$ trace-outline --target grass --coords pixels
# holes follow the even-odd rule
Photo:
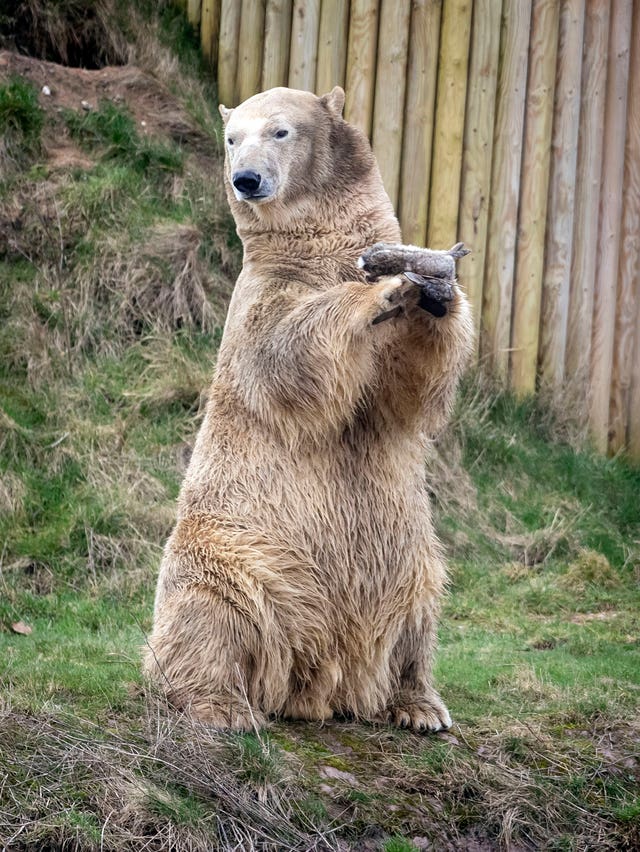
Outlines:
[[[20,166],[27,162],[30,156],[39,152],[44,117],[43,112],[38,103],[37,92],[31,84],[19,77],[15,76],[0,84],[0,165],[5,170],[11,161]]]
[[[66,112],[66,122],[73,138],[90,150],[98,148],[103,150],[102,159],[129,166],[133,171],[149,175],[153,173],[180,173],[183,169],[183,155],[181,149],[174,144],[169,145],[147,137],[141,137],[136,128],[134,119],[126,109],[110,102],[103,101],[97,110],[92,110],[83,114],[70,110]]]
[[[0,849],[247,849],[460,849],[632,850],[640,845],[639,751],[640,661],[639,628],[640,472],[622,458],[604,459],[568,441],[566,425],[534,401],[519,402],[471,375],[462,390],[455,417],[427,462],[438,527],[449,554],[451,585],[443,616],[436,675],[457,724],[449,733],[429,738],[339,720],[323,725],[277,722],[259,735],[220,735],[171,712],[147,692],[139,671],[139,650],[150,627],[155,575],[216,356],[228,293],[240,260],[222,189],[216,130],[191,36],[173,12],[148,10],[130,24],[129,48],[150,71],[162,64],[176,91],[184,91],[198,142],[139,136],[128,109],[106,103],[90,114],[42,114],[41,140],[68,133],[93,163],[84,169],[53,170],[36,143],[19,169],[14,161],[0,191],[0,223],[9,240],[0,246]],[[178,28],[183,65],[174,65],[165,45]],[[20,621],[32,632],[13,632]]]

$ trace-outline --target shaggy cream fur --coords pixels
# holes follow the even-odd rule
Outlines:
[[[467,302],[452,277],[445,315],[439,318],[420,306],[420,287],[400,276],[369,283],[357,263],[366,248],[380,241],[400,243],[399,227],[366,138],[341,118],[344,93],[338,88],[323,97],[279,88],[253,97],[234,110],[221,109],[226,127],[228,197],[244,248],[244,264],[233,295],[206,413],[180,495],[178,519],[162,560],[146,668],[175,703],[218,727],[240,729],[262,724],[268,715],[321,720],[339,712],[366,719],[381,718],[421,731],[449,727],[450,716],[432,684],[431,670],[439,605],[446,577],[442,555],[433,529],[423,463],[428,437],[444,426],[470,347],[472,331]],[[248,172],[261,180],[253,198],[231,183]],[[428,266],[430,253],[440,269],[445,254],[412,248]],[[397,273],[416,266],[404,263],[401,246],[395,245]]]

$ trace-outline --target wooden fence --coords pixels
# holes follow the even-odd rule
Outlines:
[[[220,101],[229,107],[262,90],[281,84],[323,93],[338,84],[346,88],[345,118],[369,134],[387,190],[398,211],[405,241],[441,248],[462,240],[474,251],[460,266],[460,279],[473,303],[478,333],[477,356],[521,395],[541,389],[585,413],[597,448],[614,452],[626,447],[632,456],[640,459],[640,0],[186,0],[182,1],[217,77]]]

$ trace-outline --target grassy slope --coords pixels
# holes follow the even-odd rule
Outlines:
[[[433,739],[339,721],[325,726],[277,723],[259,737],[218,735],[175,717],[144,692],[137,653],[150,623],[154,577],[184,465],[219,339],[224,292],[238,260],[219,181],[219,164],[172,140],[142,138],[122,106],[105,105],[96,115],[47,114],[43,137],[71,133],[94,163],[89,169],[51,170],[39,142],[39,112],[27,90],[0,88],[0,117],[17,116],[5,136],[0,222],[9,242],[0,248],[0,842],[12,849],[199,849],[223,847],[412,849],[429,841],[437,848],[631,849],[640,842],[638,723],[640,684],[638,565],[640,472],[619,460],[604,460],[553,439],[554,421],[530,404],[521,405],[468,379],[455,420],[430,463],[439,527],[451,558],[452,584],[441,631],[437,677],[459,726]],[[213,140],[216,119],[205,108],[197,77],[176,70],[174,87],[189,91],[194,127]],[[20,621],[33,629],[28,636],[11,630]]]

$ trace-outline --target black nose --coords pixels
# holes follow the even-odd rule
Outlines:
[[[261,180],[261,175],[253,171],[246,170],[235,173],[233,177],[233,186],[240,192],[245,193],[250,195],[255,193],[259,188]]]

